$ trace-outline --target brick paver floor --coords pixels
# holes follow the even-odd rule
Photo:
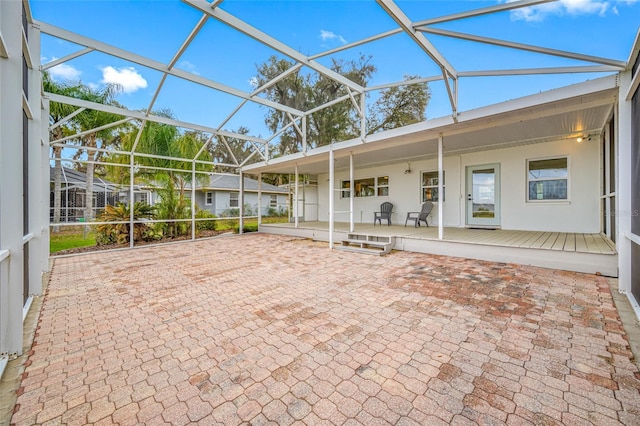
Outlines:
[[[56,259],[12,421],[17,424],[242,424],[384,424],[600,424],[640,424],[639,376],[605,278],[536,268],[402,252],[380,257],[327,249],[327,245],[290,237],[254,234],[198,242]]]

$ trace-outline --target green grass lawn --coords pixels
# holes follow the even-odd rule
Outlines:
[[[56,233],[51,231],[50,238],[50,253],[52,254],[64,250],[81,247],[92,246],[96,244],[95,235],[93,232],[88,232],[86,238],[83,238],[83,231],[77,232],[66,230]]]

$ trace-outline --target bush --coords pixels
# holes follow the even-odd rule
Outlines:
[[[243,232],[257,232],[258,230],[258,224],[256,223],[245,223],[243,227]],[[239,233],[239,224],[236,224],[236,225],[233,232],[237,234]]]
[[[196,222],[196,230],[209,230],[213,231],[216,230],[216,220],[202,220]],[[207,210],[198,210],[196,214],[196,219],[215,219],[216,215]]]
[[[96,230],[96,244],[99,245],[114,244],[112,243],[123,244],[130,241],[129,231],[130,227],[130,223],[118,223],[114,224],[107,224],[97,225]],[[130,220],[130,211],[129,206],[119,202],[116,206],[106,205],[104,212],[99,217],[99,221],[104,222],[124,222]],[[142,219],[149,219],[153,218],[155,210],[152,206],[139,202],[134,204],[133,217],[135,221]],[[148,232],[150,227],[144,223],[134,223],[133,237],[134,241],[146,240],[149,237]]]

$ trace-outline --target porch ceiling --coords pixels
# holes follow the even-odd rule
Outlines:
[[[364,143],[358,139],[333,144],[336,170],[349,168],[349,153],[354,153],[354,166],[359,167],[389,164],[405,161],[413,161],[437,156],[438,134],[443,133],[444,155],[485,150],[565,139],[598,135],[608,120],[617,99],[617,80],[612,76],[580,84],[461,113],[457,122],[448,117],[434,119],[397,129],[368,136]],[[318,174],[327,172],[330,147],[326,146],[311,150],[304,155],[299,153],[247,166],[244,171],[250,173],[292,173],[297,163],[300,173]]]

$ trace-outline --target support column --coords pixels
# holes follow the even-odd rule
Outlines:
[[[299,177],[298,166],[296,162],[295,169],[295,173],[294,171],[295,176],[294,193],[294,223],[295,228],[299,228]]]
[[[334,217],[334,156],[333,145],[331,145],[329,153],[329,248],[333,250]]]
[[[0,263],[0,355],[0,372],[3,363],[8,357],[22,353],[23,278],[23,176],[22,127],[19,123],[23,121],[22,92],[22,25],[21,14],[22,2],[14,1],[0,1],[0,29],[3,35],[8,58],[0,57],[0,153],[0,259],[4,258]]]
[[[632,140],[631,136],[632,116],[631,102],[625,100],[625,96],[619,96],[617,117],[618,127],[616,132],[618,143],[617,167],[616,204],[616,229],[618,234],[616,240],[618,255],[619,278],[618,283],[619,292],[626,294],[638,316],[640,308],[631,291],[631,258],[632,242],[630,238],[631,232],[631,218],[632,206],[631,202],[632,190],[632,167],[631,163],[632,155]],[[631,81],[631,72],[626,72],[619,75],[620,94],[628,93]]]
[[[135,218],[134,213],[135,204],[134,181],[134,167],[135,163],[133,151],[130,155],[130,159],[129,194],[129,207],[130,211],[129,224],[129,234],[130,240],[129,244],[130,248],[134,248],[134,222]]]
[[[48,143],[44,144],[42,138],[43,126],[42,121],[48,122],[48,110],[42,109],[41,94],[40,50],[40,31],[29,24],[25,31],[29,31],[29,48],[33,56],[33,68],[28,70],[29,80],[29,106],[33,114],[28,123],[29,131],[29,182],[28,199],[29,213],[29,232],[34,235],[29,244],[29,296],[42,295],[42,275],[47,268],[42,268],[42,256],[48,257],[48,238],[43,238],[48,232],[49,217],[42,212],[43,205],[42,200],[49,200],[49,150]],[[44,248],[44,240],[47,240],[47,246]],[[48,204],[45,210],[48,214]],[[49,130],[44,130],[47,134]]]
[[[192,224],[191,237],[192,240],[195,240],[196,236],[196,223],[195,219],[196,213],[196,203],[195,199],[196,193],[195,189],[196,183],[196,171],[195,169],[196,165],[195,160],[192,160],[192,170],[191,193],[191,220]],[[205,195],[206,198],[206,192]]]
[[[262,223],[262,173],[258,173],[258,220],[258,225],[259,227]]]
[[[439,240],[443,240],[443,235],[444,231],[443,220],[444,215],[443,210],[444,193],[443,192],[443,136],[441,132],[438,138],[438,236]]]
[[[350,152],[350,190],[350,232],[354,232],[355,228],[354,227],[354,175],[353,158],[353,154],[354,153]]]
[[[244,175],[241,169],[239,175],[240,182],[239,183],[239,201],[238,199],[239,205],[239,234],[243,234],[244,220]]]
[[[360,106],[361,112],[360,116],[361,120],[360,125],[361,138],[362,142],[364,142],[366,138],[366,96],[364,92],[361,94],[360,101]]]
[[[40,264],[41,271],[45,272],[49,272],[50,242],[50,229],[49,225],[50,219],[50,208],[49,197],[50,185],[48,172],[41,178],[42,193],[46,195],[41,198],[40,203],[42,226],[42,240]],[[49,157],[49,133],[48,129],[49,123],[47,118],[49,117],[49,103],[48,99],[42,99],[42,106],[40,123],[41,129],[41,151],[40,166],[42,170],[49,170],[50,166]],[[39,295],[43,293],[41,288]]]

